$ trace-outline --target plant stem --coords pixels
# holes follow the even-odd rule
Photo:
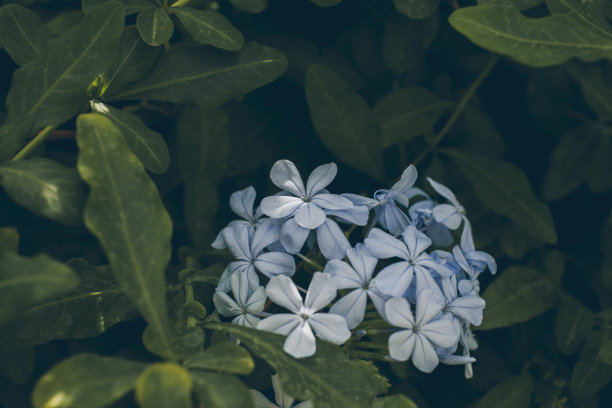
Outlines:
[[[304,261],[315,268],[320,271],[323,271],[323,267],[321,265],[314,261],[306,257],[300,253],[295,254]]]
[[[10,160],[15,161],[25,158],[39,145],[54,131],[57,126],[47,126],[37,135],[20,151]]]
[[[185,290],[185,297],[186,303],[194,300],[193,286],[192,283],[191,279],[187,279],[184,284]],[[192,316],[188,316],[186,320],[186,327],[196,327],[198,322],[198,319]]]

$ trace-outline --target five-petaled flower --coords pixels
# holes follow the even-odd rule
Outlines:
[[[253,328],[256,328],[260,320],[260,316],[264,309],[266,298],[265,288],[262,285],[253,292],[250,290],[248,280],[244,274],[238,273],[234,273],[230,279],[232,292],[234,300],[225,293],[220,291],[216,291],[213,297],[213,301],[220,314],[227,317],[235,317],[231,322],[237,325]]]

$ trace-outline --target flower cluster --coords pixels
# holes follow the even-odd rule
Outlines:
[[[372,199],[354,194],[332,194],[326,188],[336,176],[337,166],[333,163],[318,166],[310,175],[305,185],[295,165],[286,159],[275,162],[270,174],[273,183],[282,190],[275,195],[263,198],[259,207],[254,208],[256,192],[251,186],[230,196],[230,208],[243,219],[233,221],[220,232],[212,245],[217,249],[227,248],[236,259],[228,265],[220,279],[213,301],[221,315],[233,318],[232,323],[285,335],[284,351],[297,358],[312,356],[316,350],[315,336],[338,345],[344,344],[353,334],[358,336],[368,332],[358,328],[365,318],[368,298],[380,317],[393,328],[388,339],[389,360],[404,361],[409,359],[422,372],[431,372],[440,363],[465,365],[466,377],[471,377],[474,359],[469,352],[477,347],[470,325],[481,325],[485,303],[479,295],[479,275],[487,269],[496,274],[496,262],[489,254],[475,249],[471,227],[464,209],[450,189],[428,178],[429,184],[446,202],[436,202],[424,191],[414,186],[417,178],[417,169],[411,164],[392,188],[377,190]],[[296,272],[295,255],[314,264],[304,253],[322,256],[327,262],[318,273],[302,273],[311,279],[307,290],[299,288],[292,278]],[[364,226],[370,221],[364,241],[352,246],[341,226]],[[271,314],[266,310],[266,298],[289,312]],[[268,281],[265,287],[259,282],[262,277]]]

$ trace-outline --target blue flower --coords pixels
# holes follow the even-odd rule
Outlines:
[[[485,301],[475,293],[471,293],[463,296],[459,296],[457,290],[457,283],[456,276],[454,275],[449,278],[442,278],[442,288],[446,299],[446,303],[444,307],[444,311],[449,312],[463,320],[477,326],[481,324],[483,317],[483,310],[485,307]]]
[[[389,337],[388,344],[390,355],[394,360],[405,361],[411,358],[415,367],[424,372],[429,373],[439,364],[439,358],[433,346],[446,347],[451,347],[457,343],[460,334],[457,330],[457,326],[453,324],[452,320],[441,314],[444,303],[441,301],[439,293],[430,289],[425,289],[418,296],[416,306],[416,319],[413,315],[407,300],[400,297],[395,297],[386,302],[385,307],[386,320],[394,326],[406,329],[394,333]]]
[[[484,252],[476,251],[470,251],[471,260],[468,260],[459,246],[455,245],[453,249],[453,255],[457,263],[465,275],[465,279],[460,280],[458,284],[459,290],[462,295],[465,296],[469,294],[478,294],[480,290],[480,284],[478,278],[481,272],[488,266],[493,274],[496,272],[496,263],[492,257]]]
[[[295,285],[289,277],[282,275],[276,276],[271,279],[266,288],[268,296],[273,302],[289,310],[292,314],[278,314],[268,317],[260,322],[256,328],[288,336],[284,343],[283,350],[295,358],[309,357],[316,352],[316,344],[313,330],[319,338],[339,345],[344,343],[350,336],[346,321],[343,317],[333,314],[316,312],[328,305],[336,296],[336,287],[326,274],[317,272],[313,276],[306,295],[305,302],[301,298]]]
[[[266,299],[266,292],[263,286],[258,287],[253,293],[250,289],[248,280],[242,273],[235,273],[230,277],[231,284],[231,288],[235,301],[225,293],[218,291],[214,293],[213,300],[216,308],[222,316],[233,317],[232,323],[238,325],[252,328],[256,328],[260,319],[258,315],[263,312]]]
[[[224,229],[230,228],[237,224],[242,224],[253,230],[264,221],[260,218],[264,215],[259,207],[253,212],[253,208],[256,195],[255,189],[251,186],[250,186],[242,190],[237,191],[231,194],[229,204],[230,202],[230,207],[234,213],[242,218],[241,220],[235,220],[230,222]],[[226,244],[223,239],[223,230],[221,230],[211,245],[214,249],[222,249],[226,248]]]
[[[433,216],[433,210],[435,206],[434,202],[430,199],[426,199],[413,204],[408,211],[409,215],[412,219],[412,224],[431,238],[434,245],[440,247],[448,247],[455,241],[448,227],[443,224],[436,221]]]
[[[359,325],[363,319],[365,314],[367,298],[369,296],[380,315],[384,317],[384,303],[388,297],[384,295],[376,288],[374,280],[372,276],[378,260],[370,254],[366,247],[358,243],[355,249],[349,249],[346,255],[351,263],[352,267],[340,260],[332,260],[327,263],[324,270],[325,273],[329,273],[332,281],[336,284],[337,289],[355,289],[334,303],[329,312],[340,315],[346,319],[349,329],[353,329]]]
[[[465,217],[465,209],[458,201],[452,191],[445,186],[435,181],[428,177],[427,180],[435,191],[448,200],[452,204],[442,204],[438,205],[433,208],[433,216],[436,221],[443,224],[453,231],[458,228]]]
[[[381,270],[376,278],[376,284],[382,293],[392,296],[402,296],[410,286],[414,276],[416,276],[416,296],[424,289],[439,289],[430,271],[435,271],[439,276],[450,277],[453,272],[445,266],[440,264],[424,251],[433,243],[428,237],[413,226],[408,226],[402,235],[402,241],[377,228],[373,229],[365,240],[365,244],[371,254],[380,259],[396,257],[405,260],[390,265]]]
[[[272,380],[272,384],[275,396],[276,405],[270,401],[259,391],[251,389],[250,391],[255,404],[255,408],[312,408],[312,401],[305,401],[293,406],[295,399],[286,394],[282,389],[278,375],[276,374],[271,376]]]

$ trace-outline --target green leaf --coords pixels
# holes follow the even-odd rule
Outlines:
[[[0,44],[17,64],[21,66],[33,60],[41,55],[47,46],[48,42],[53,36],[46,26],[35,13],[24,7],[12,4],[8,4],[0,8]]]
[[[72,408],[77,407],[100,408],[104,407],[119,399],[134,387],[136,380],[147,364],[113,357],[104,357],[89,353],[84,353],[69,358],[58,364],[40,378],[33,391],[32,401],[35,408]]]
[[[506,150],[506,144],[504,139],[500,132],[496,127],[487,111],[478,104],[473,103],[462,112],[459,120],[465,127],[467,134],[456,141],[464,150],[479,154],[485,155],[491,158],[502,159]]]
[[[376,399],[372,404],[372,408],[418,408],[416,404],[406,396],[401,394],[396,394],[394,395],[378,399]]]
[[[379,179],[384,179],[382,161],[382,147],[380,143],[380,131],[373,114],[364,100],[341,78],[328,68],[312,64],[307,70],[306,79],[306,95],[313,124],[320,138],[325,145],[338,159],[359,169]]]
[[[125,10],[125,14],[128,15],[136,13],[148,8],[151,8],[153,4],[150,0],[120,0],[124,4]],[[92,9],[103,3],[107,3],[114,0],[81,0],[81,7],[84,12],[88,12]]]
[[[429,0],[425,1],[421,0],[393,0],[393,2],[398,11],[402,13],[411,18],[418,19],[423,19],[428,17],[432,15],[437,9],[441,0]]]
[[[454,104],[441,98],[425,88],[417,87],[403,89],[390,94],[377,104],[373,111],[380,124],[383,137],[382,143],[385,148],[398,143],[406,142],[432,129],[441,116],[453,108]]]
[[[556,296],[554,287],[547,277],[530,268],[519,266],[512,266],[504,271],[501,275],[495,278],[491,284],[484,292],[482,296],[486,303],[483,322],[479,329],[485,330],[509,326],[529,320],[545,312],[554,304]]]
[[[232,5],[238,9],[250,13],[254,13],[254,14],[263,12],[267,8],[268,4],[268,0],[229,0]]]
[[[609,134],[605,135],[602,131],[598,136],[599,141],[599,145],[596,149],[586,171],[586,179],[589,189],[596,193],[603,193],[612,189],[612,177],[608,176],[612,173],[612,160],[609,159],[612,157],[612,139]]]
[[[160,7],[151,7],[140,12],[137,17],[137,29],[144,42],[152,46],[159,46],[169,41],[173,34],[174,30],[174,24],[164,9]]]
[[[542,185],[542,196],[548,201],[554,201],[562,198],[581,185],[585,179],[590,164],[593,163],[592,159],[599,147],[599,137],[589,126],[584,126],[571,130],[564,134],[550,156],[548,167]]]
[[[110,118],[116,127],[120,130],[124,137],[126,142],[132,151],[140,160],[145,168],[156,174],[163,174],[167,169],[170,162],[170,155],[166,144],[162,135],[152,130],[144,124],[140,117],[134,114],[108,106],[103,106],[94,110]]]
[[[557,344],[562,353],[566,355],[573,355],[577,352],[587,336],[592,330],[594,322],[594,315],[590,310],[583,306],[581,302],[572,297],[568,297],[562,301],[557,313],[555,332]]]
[[[36,306],[46,300],[73,290],[78,284],[78,278],[70,268],[44,255],[37,255],[31,258],[25,258],[9,252],[0,252],[0,323],[7,320],[25,309]]]
[[[599,352],[602,346],[611,340],[612,334],[612,330],[608,327],[592,332],[588,335],[586,342],[580,353],[580,360],[576,363],[572,372],[571,383],[571,390],[578,396],[586,396],[593,395],[606,386],[612,378],[612,367],[606,364],[599,356]]]
[[[138,378],[136,383],[135,394],[137,402],[141,408],[192,408],[191,397],[192,385],[192,381],[189,373],[180,366],[174,363],[154,363],[146,368]]]
[[[82,224],[82,216],[85,199],[85,191],[84,186],[76,170],[72,168],[68,168],[50,159],[42,158],[32,158],[32,159],[8,162],[0,166],[1,183],[8,195],[16,202],[37,214],[45,216],[60,223],[74,226]]]
[[[148,351],[165,359],[169,359],[182,360],[193,356],[202,351],[205,338],[203,330],[198,327],[172,327],[165,338],[158,335],[153,327],[150,324],[143,333],[142,340],[145,346]]]
[[[600,347],[598,355],[607,365],[612,365],[612,340],[609,340]]]
[[[312,357],[301,359],[295,359],[281,350],[286,337],[275,334],[228,324],[208,324],[206,328],[223,331],[236,337],[259,358],[263,359],[278,373],[283,390],[289,395],[299,400],[311,400],[317,408],[355,407],[369,407],[369,402],[374,396],[386,391],[386,385],[376,373],[369,367],[361,362],[349,360],[339,347],[323,341],[317,341],[317,353]]]
[[[522,229],[513,224],[506,224],[504,227],[499,238],[499,247],[504,254],[514,260],[519,260],[524,259],[526,255],[541,243],[530,236]]]
[[[19,234],[16,228],[12,227],[0,227],[0,251],[4,251],[16,253],[19,247]]]
[[[542,254],[542,262],[544,267],[544,271],[549,278],[557,287],[561,286],[565,270],[565,258],[564,254],[560,251],[556,250],[550,250]]]
[[[184,362],[185,367],[191,370],[205,370],[230,373],[233,374],[247,375],[251,373],[255,366],[253,360],[248,352],[242,347],[229,343],[219,343],[206,349],[202,352],[195,355]]]
[[[244,39],[241,33],[221,14],[213,10],[199,10],[188,7],[172,7],[172,11],[178,18],[194,40],[204,44],[209,44],[215,47],[231,51],[239,50],[244,44]]]
[[[609,38],[583,25],[570,15],[560,14],[534,19],[524,17],[516,7],[507,7],[495,4],[487,4],[481,6],[461,8],[452,13],[448,20],[454,28],[478,45],[491,51],[510,56],[518,62],[535,67],[541,67],[559,64],[575,57],[587,62],[591,62],[604,58],[612,58],[612,43]]]
[[[564,66],[570,74],[580,85],[582,94],[585,101],[594,112],[603,120],[607,120],[612,118],[612,88],[608,86],[604,79],[602,67],[580,64],[573,62],[569,62]]]
[[[404,18],[399,19],[390,19],[385,24],[382,47],[383,59],[387,67],[396,74],[402,74],[410,71],[422,60],[425,48],[429,46],[435,37],[438,26],[438,18],[430,18],[423,20],[411,20]]]
[[[135,26],[126,27],[119,40],[119,46],[118,55],[113,66],[104,73],[102,77],[102,86],[98,95],[103,99],[110,97],[115,93],[121,90],[128,84],[140,79],[151,70],[161,51],[161,47],[152,47],[143,42]]]
[[[34,369],[35,361],[35,352],[34,348],[25,348],[25,349],[6,352],[0,352],[0,375],[4,376],[16,384],[25,384],[31,377]]]
[[[483,398],[478,401],[475,408],[487,408],[491,407],[500,408],[528,408],[529,406],[534,386],[533,381],[528,375],[519,375],[511,378],[497,385],[488,391]]]
[[[311,2],[318,6],[323,7],[329,7],[334,6],[340,3],[341,3],[342,0],[311,0]]]
[[[520,10],[526,10],[534,7],[544,2],[544,0],[478,0],[478,4],[482,4],[493,3],[505,6],[511,5],[516,7]]]
[[[86,226],[101,242],[115,277],[151,326],[167,350],[172,348],[168,333],[168,322],[165,295],[165,269],[170,259],[172,223],[155,186],[148,176],[139,160],[133,155],[120,132],[107,117],[97,114],[85,114],[77,117],[77,141],[79,152],[77,167],[81,176],[91,189],[84,216]]]
[[[188,278],[194,282],[199,282],[211,284],[216,286],[218,283],[220,278],[226,267],[226,264],[220,262],[208,267],[195,272]]]
[[[284,55],[278,51],[255,43],[248,43],[238,52],[230,53],[209,48],[184,48],[176,47],[163,54],[149,75],[113,96],[110,100],[140,99],[149,98],[178,103],[192,104],[204,107],[218,106],[236,97],[243,95],[276,79],[286,70],[287,61]]]
[[[23,118],[24,117],[11,120],[7,120],[0,128],[0,162],[4,162],[9,160],[22,148],[25,143],[26,138],[29,134],[32,128],[33,119],[29,117]]]
[[[587,27],[597,33],[612,40],[612,26],[607,20],[603,11],[605,7],[610,2],[607,0],[546,0],[546,3],[551,13],[564,13],[570,15],[576,20],[581,22]]]
[[[444,149],[439,151],[449,156],[459,167],[466,177],[471,183],[478,198],[483,204],[494,212],[508,217],[532,236],[547,243],[555,243],[557,239],[555,227],[548,206],[537,198],[533,193],[526,176],[521,169],[508,162],[493,160],[484,156],[476,155],[463,151],[451,149]]]
[[[215,374],[202,371],[191,371],[190,374],[193,381],[195,391],[198,398],[206,408],[240,408],[253,406],[253,400],[247,387],[236,377],[224,374]]]
[[[41,56],[15,71],[12,84],[7,99],[8,118],[29,117],[34,119],[33,129],[61,124],[80,111],[88,101],[87,89],[91,82],[112,64],[119,38],[123,29],[124,19],[123,5],[114,1],[99,6],[84,16],[80,23],[57,39],[51,40]]]
[[[67,265],[75,271],[80,281],[79,286],[73,291],[64,295],[50,299],[32,307],[25,309],[0,326],[0,350],[14,350],[35,345],[43,344],[56,339],[74,339],[92,337],[99,335],[117,323],[130,318],[135,314],[134,306],[114,280],[108,266],[90,266],[84,259],[73,259]]]

